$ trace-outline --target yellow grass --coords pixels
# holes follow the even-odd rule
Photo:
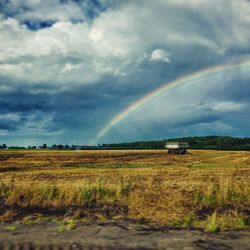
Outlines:
[[[178,156],[169,155],[164,151],[160,150],[108,151],[38,151],[0,151],[0,197],[4,202],[5,209],[0,216],[3,221],[13,217],[9,210],[22,208],[39,207],[49,209],[53,215],[53,209],[61,207],[75,207],[78,211],[85,210],[84,216],[98,207],[98,213],[102,213],[102,208],[108,205],[110,210],[118,210],[112,214],[135,220],[144,220],[152,224],[182,227],[200,227],[212,231],[231,228],[238,229],[248,228],[250,223],[250,152],[195,151],[191,151],[188,155]],[[120,205],[121,209],[117,209]]]

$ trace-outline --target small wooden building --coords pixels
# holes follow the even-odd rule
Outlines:
[[[189,144],[186,142],[167,142],[165,146],[165,147],[168,151],[168,154],[186,154],[189,147]]]

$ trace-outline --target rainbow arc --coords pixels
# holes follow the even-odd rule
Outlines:
[[[241,60],[236,62],[224,64],[216,65],[181,77],[170,82],[168,82],[156,89],[141,98],[130,105],[118,114],[107,123],[98,133],[94,141],[97,142],[102,138],[116,125],[127,117],[133,112],[141,107],[153,99],[167,93],[170,90],[178,87],[185,84],[192,83],[202,80],[208,79],[213,76],[230,71],[239,69],[241,70],[245,70],[250,68],[250,59]]]

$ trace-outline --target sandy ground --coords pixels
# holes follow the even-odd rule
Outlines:
[[[4,224],[0,225],[0,249],[7,249],[11,250],[17,249],[21,250],[36,249],[125,249],[183,249],[187,250],[196,249],[214,249],[222,250],[229,249],[250,250],[250,231],[237,231],[214,233],[207,233],[197,230],[156,229],[145,225],[136,224],[129,222],[109,222],[105,223],[83,224],[77,226],[71,230],[60,232],[58,225],[52,224],[24,225],[19,225],[15,231],[11,232],[6,229],[10,225]]]

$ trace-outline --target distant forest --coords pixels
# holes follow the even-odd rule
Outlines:
[[[71,145],[73,146],[65,145],[53,145],[50,147],[45,144],[38,147],[34,146],[30,146],[26,148],[22,147],[17,147],[9,146],[9,147],[5,144],[0,145],[0,149],[34,149],[69,150],[97,150],[106,149],[110,150],[115,149],[164,149],[166,142],[172,142],[170,141],[181,142],[188,142],[191,149],[203,149],[226,150],[250,150],[250,138],[241,138],[225,136],[204,136],[202,137],[188,137],[168,139],[155,141],[143,141],[124,143],[100,144],[93,146],[83,145],[85,146],[77,145]]]
[[[190,137],[176,138],[157,141],[143,141],[128,143],[106,144],[101,145],[102,148],[109,149],[161,149],[165,148],[165,144],[172,141],[179,142],[188,142],[191,149],[203,149],[226,150],[250,150],[250,138],[241,138],[225,136],[206,136],[204,137]]]

